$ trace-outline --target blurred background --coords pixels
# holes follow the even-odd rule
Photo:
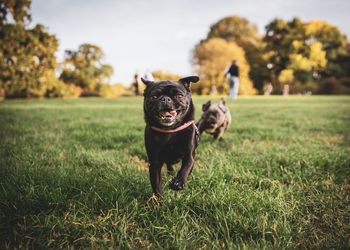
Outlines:
[[[35,0],[1,0],[0,8],[0,99],[10,98],[71,97],[91,96],[112,97],[141,94],[144,86],[139,82],[142,76],[157,80],[164,79],[177,79],[182,76],[196,74],[201,77],[200,83],[193,85],[193,93],[198,95],[217,94],[228,94],[229,86],[225,76],[225,69],[234,58],[240,67],[240,95],[281,94],[287,89],[290,94],[350,94],[350,49],[348,37],[350,33],[350,25],[347,12],[350,8],[350,2],[346,0],[324,1],[309,0],[233,1],[215,0],[193,1],[163,1],[159,0],[143,1],[119,1],[105,0],[101,1]]]

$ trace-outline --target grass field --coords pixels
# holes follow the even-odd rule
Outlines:
[[[350,97],[286,97],[243,97],[235,102],[227,102],[235,120],[222,141],[214,142],[206,133],[202,136],[193,173],[184,191],[175,193],[167,187],[170,178],[164,170],[165,196],[163,206],[158,206],[149,200],[151,191],[148,175],[147,160],[143,143],[144,124],[141,98],[60,100],[3,101],[0,106],[0,248],[102,248],[106,247],[119,248],[210,249],[235,248],[350,248]],[[198,119],[201,105],[209,98],[205,97],[195,97]]]

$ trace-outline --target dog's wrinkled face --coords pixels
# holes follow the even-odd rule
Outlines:
[[[202,109],[203,112],[202,117],[204,124],[203,124],[205,128],[206,131],[211,132],[215,131],[217,128],[221,126],[226,118],[225,117],[225,113],[227,112],[227,108],[224,102],[222,101],[221,101],[217,104],[212,104],[209,100],[207,103],[203,104]]]
[[[190,93],[187,91],[183,85],[175,82],[165,81],[156,83],[148,88],[145,92],[145,111],[153,120],[158,122],[161,126],[171,126],[181,121],[188,111],[191,99]]]
[[[186,115],[190,107],[191,101],[191,95],[189,87],[189,83],[194,81],[198,79],[190,79],[184,78],[185,80],[181,79],[177,82],[178,81],[165,81],[155,82],[147,81],[143,80],[147,86],[144,93],[144,108],[146,119],[165,127],[170,127],[177,124],[181,123],[183,119]]]

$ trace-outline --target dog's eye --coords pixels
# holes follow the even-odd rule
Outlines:
[[[152,97],[151,95],[151,99],[154,100],[158,98],[158,96],[157,95],[153,95]]]
[[[184,97],[183,96],[182,94],[177,94],[175,97],[179,99]]]

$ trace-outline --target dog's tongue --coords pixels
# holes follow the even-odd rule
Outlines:
[[[160,112],[162,116],[167,117],[172,117],[176,116],[177,113],[174,109],[173,111],[166,111]]]

